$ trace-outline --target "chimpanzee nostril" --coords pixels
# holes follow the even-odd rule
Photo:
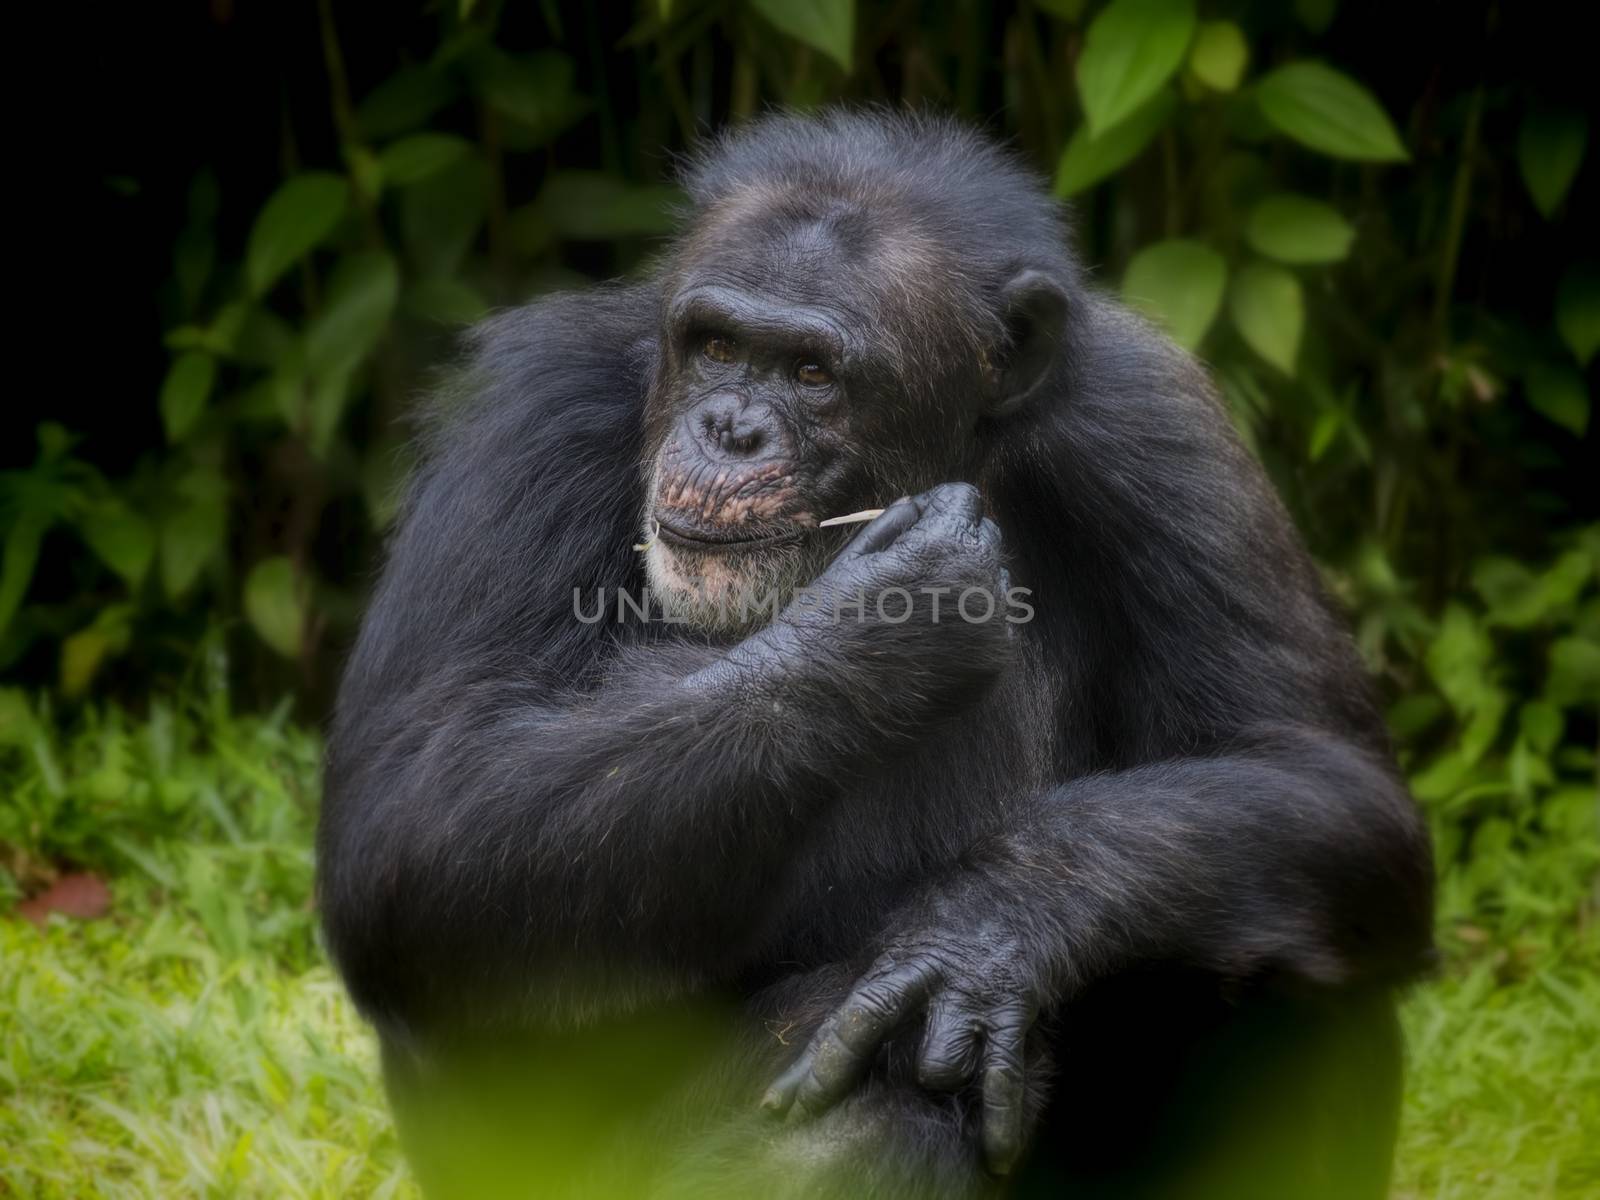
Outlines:
[[[748,456],[757,452],[765,440],[759,427],[752,426],[745,430],[732,427],[720,431],[719,443],[722,450],[727,453],[744,456]]]
[[[742,398],[730,395],[712,398],[700,411],[696,424],[708,448],[719,457],[747,459],[758,456],[769,443],[770,433],[765,424],[773,415],[762,405],[750,407]]]

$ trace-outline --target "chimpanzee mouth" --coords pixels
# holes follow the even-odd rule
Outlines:
[[[656,521],[659,539],[666,544],[706,552],[737,551],[786,544],[797,541],[802,537],[804,530],[797,528],[772,532],[770,526],[763,530],[749,531],[732,528],[689,528],[673,525],[657,516]]]

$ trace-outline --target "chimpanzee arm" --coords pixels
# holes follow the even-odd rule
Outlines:
[[[915,1009],[929,1012],[920,1070],[928,1084],[948,1088],[981,1078],[989,1160],[1004,1166],[1020,1146],[1021,1036],[1039,1013],[1060,1008],[1085,986],[1126,969],[1182,964],[1235,980],[1280,976],[1321,984],[1403,979],[1430,954],[1432,863],[1424,825],[1396,775],[1357,657],[1322,595],[1319,578],[1259,468],[1244,451],[1195,365],[1113,306],[1082,305],[1083,334],[1072,353],[1080,378],[1071,403],[1039,415],[1029,432],[1048,471],[1024,464],[998,472],[989,484],[1013,555],[1026,564],[1040,614],[1026,641],[1062,678],[1090,733],[1066,744],[1064,780],[1013,811],[948,874],[919,888],[878,941],[881,957],[770,1093],[771,1108],[825,1109],[860,1076],[878,1042]]]
[[[635,994],[657,967],[679,985],[699,973],[737,969],[741,940],[757,921],[773,875],[787,859],[797,832],[861,755],[908,736],[924,715],[913,702],[869,709],[857,699],[857,688],[879,697],[895,692],[895,656],[859,657],[872,671],[841,658],[841,638],[811,638],[798,622],[782,619],[728,651],[639,646],[612,663],[608,681],[592,694],[560,702],[540,683],[508,676],[437,682],[362,715],[362,734],[337,742],[328,780],[334,804],[323,830],[322,896],[332,941],[358,998],[376,1012],[397,1003],[427,1007],[456,991],[463,970],[527,990],[543,979],[559,992],[614,968],[619,994]],[[401,996],[410,987],[438,995]]]
[[[983,1084],[985,1150],[1001,1169],[1020,1152],[1024,1035],[1036,1016],[1059,1007],[1094,981],[1149,965],[1183,965],[1235,980],[1294,976],[1319,985],[1401,981],[1423,967],[1430,949],[1431,866],[1426,838],[1410,800],[1384,763],[1338,737],[1301,727],[1253,730],[1222,752],[1083,777],[1037,798],[1006,827],[975,846],[958,869],[932,884],[897,916],[877,962],[769,1094],[769,1107],[823,1111],[846,1093],[866,1069],[880,1041],[916,1010],[930,1011],[918,1068],[928,1086],[953,1087],[975,1077]]]
[[[866,755],[909,743],[939,713],[967,702],[1005,661],[1005,628],[945,624],[948,653],[930,656],[914,622],[903,631],[833,623],[828,611],[790,612],[732,648],[670,641],[670,632],[579,621],[572,590],[620,589],[635,581],[640,380],[616,345],[645,323],[626,292],[570,299],[503,317],[485,336],[491,344],[469,374],[475,401],[417,482],[343,686],[330,751],[319,847],[319,893],[330,943],[358,1003],[379,1021],[415,1028],[445,1016],[455,1030],[505,1015],[614,1002],[739,969],[742,939],[756,926],[798,830]],[[999,532],[971,524],[975,495],[964,491],[961,514],[902,506],[873,527],[892,557],[863,530],[831,573],[845,584],[886,563],[912,584],[917,571],[996,586]]]

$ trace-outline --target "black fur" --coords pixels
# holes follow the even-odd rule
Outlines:
[[[918,1084],[921,1011],[806,1121],[762,1119],[755,1101],[865,973],[865,1013],[909,963],[936,965],[935,1012],[966,1011],[995,1040],[1014,1016],[1032,1148],[1016,1187],[1081,1195],[1382,1195],[1398,1076],[1390,994],[1429,954],[1432,869],[1424,830],[1394,771],[1360,665],[1285,514],[1192,360],[1081,280],[1052,199],[1007,156],[967,129],[927,118],[835,113],[764,120],[716,144],[690,171],[691,229],[645,282],[548,299],[485,322],[414,485],[339,697],[320,840],[320,896],[331,950],[360,1008],[379,1026],[403,1134],[435,1191],[553,1194],[974,1194],[991,1188],[980,1081],[954,1067],[948,1094]],[[816,264],[753,235],[792,223],[824,231],[823,282],[868,346],[859,370],[881,407],[852,421],[858,478],[911,492],[953,479],[975,483],[1037,615],[1004,645],[914,622],[795,632],[791,618],[729,636],[678,625],[576,621],[572,593],[645,587],[636,542],[680,367],[664,314],[709,262],[777,254],[747,282],[781,296],[799,293]],[[1020,403],[974,409],[972,398],[1021,372],[1023,334],[1007,287],[1022,277],[1066,305]],[[534,1131],[560,1128],[568,1162]],[[755,207],[727,241],[726,213]]]

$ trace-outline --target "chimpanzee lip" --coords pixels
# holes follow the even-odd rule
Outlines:
[[[669,544],[681,545],[704,551],[729,550],[740,550],[787,543],[798,539],[803,531],[794,529],[777,532],[758,532],[753,536],[742,536],[744,531],[732,528],[720,529],[689,528],[674,524],[657,515],[656,519],[661,539]]]

